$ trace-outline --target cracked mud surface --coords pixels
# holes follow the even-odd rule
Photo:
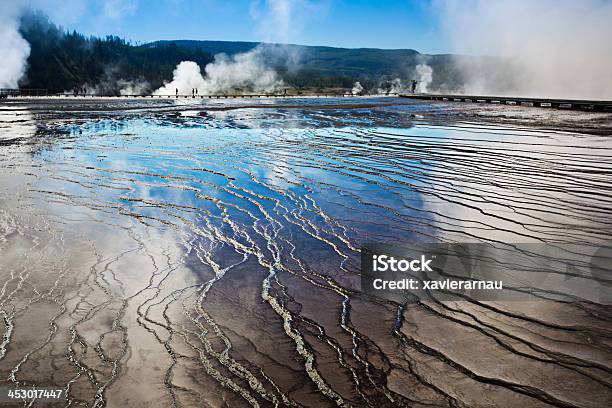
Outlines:
[[[67,100],[11,100],[0,103],[0,334],[0,385],[58,386],[68,391],[70,407],[328,407],[606,407],[612,405],[612,311],[609,306],[573,297],[538,296],[525,302],[435,301],[400,304],[363,295],[360,289],[360,246],[365,242],[531,242],[609,245],[612,239],[612,115],[462,104],[426,104],[394,98],[342,100],[312,99],[279,101]],[[244,105],[265,103],[272,106],[250,110]]]

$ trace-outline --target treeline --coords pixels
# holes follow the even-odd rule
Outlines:
[[[145,93],[156,89],[172,78],[172,72],[178,63],[185,60],[191,60],[203,67],[214,59],[212,55],[204,51],[177,46],[174,42],[152,47],[135,46],[116,36],[108,36],[104,38],[88,37],[76,32],[66,32],[49,21],[47,16],[39,12],[30,12],[22,17],[20,29],[22,36],[30,43],[31,51],[28,60],[27,74],[20,85],[29,88],[43,88],[53,93],[85,89],[89,92],[113,95],[119,94],[122,88],[133,86],[137,92]]]

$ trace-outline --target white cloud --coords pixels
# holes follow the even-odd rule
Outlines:
[[[138,8],[138,0],[104,0],[102,8],[104,15],[109,18],[116,20],[120,19],[126,16],[134,14]]]

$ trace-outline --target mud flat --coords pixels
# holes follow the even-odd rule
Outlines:
[[[266,100],[12,100],[0,103],[0,333],[0,386],[56,386],[68,392],[66,406],[153,407],[333,406],[376,407],[608,407],[612,402],[612,310],[605,300],[612,282],[605,275],[597,280],[602,297],[584,299],[567,284],[567,293],[534,293],[524,301],[480,301],[469,297],[401,303],[363,294],[360,278],[360,246],[366,242],[450,242],[576,244],[606,249],[612,241],[612,115],[604,113],[569,112],[523,107],[484,107],[480,105],[427,104],[395,98]]]

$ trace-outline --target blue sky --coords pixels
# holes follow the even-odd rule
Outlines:
[[[196,39],[288,42],[310,45],[324,45],[344,47],[411,48],[427,53],[440,53],[449,52],[450,48],[437,26],[437,20],[430,0],[242,0],[76,0],[52,1],[34,0],[35,4],[43,4],[42,8],[67,29],[95,35],[115,34],[136,42],[143,42],[161,39]]]

